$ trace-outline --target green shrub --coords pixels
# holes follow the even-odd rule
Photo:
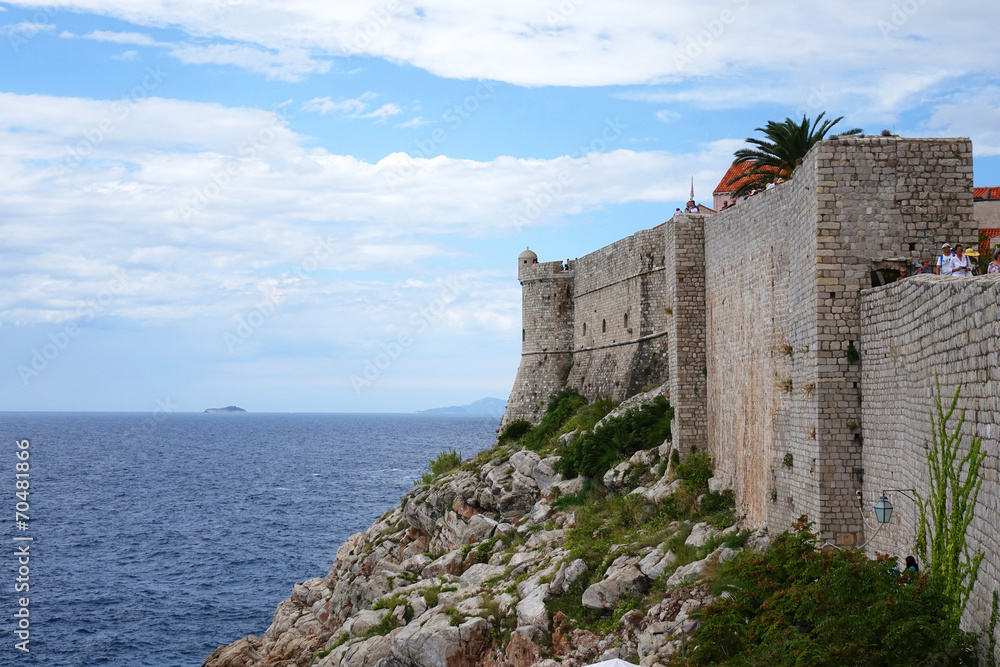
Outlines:
[[[693,451],[676,465],[675,470],[677,477],[683,480],[682,485],[691,495],[699,495],[708,491],[708,479],[713,476],[713,462],[706,452]]]
[[[617,406],[617,402],[608,397],[598,397],[585,406],[580,408],[563,426],[560,430],[560,434],[567,433],[574,431],[583,431],[592,429],[596,423],[610,412]]]
[[[377,636],[384,636],[388,634],[393,630],[400,626],[396,617],[392,613],[388,613],[378,625],[374,626],[362,635],[360,636],[365,639],[371,638]]]
[[[552,443],[562,427],[579,409],[587,404],[587,400],[571,387],[567,387],[551,397],[546,414],[538,425],[526,433],[521,440],[522,445],[527,449],[538,450]]]
[[[497,444],[504,444],[509,441],[516,441],[532,430],[533,426],[529,421],[522,419],[517,419],[507,424],[503,429],[498,437]]]
[[[440,452],[428,465],[430,473],[424,473],[421,479],[422,483],[427,484],[431,484],[439,476],[457,468],[462,464],[462,456],[460,451],[454,449],[450,449]]]
[[[747,552],[721,567],[719,581],[727,583],[730,596],[721,597],[699,614],[704,624],[693,635],[694,648],[685,664],[748,667],[755,665],[808,665],[816,667],[922,665],[978,665],[975,634],[959,631],[942,616],[945,600],[940,585],[923,575],[898,574],[887,559],[869,560],[860,550],[817,551],[817,539],[802,518],[793,532],[779,535],[764,554]]]
[[[673,415],[673,410],[665,398],[659,395],[653,402],[636,409],[632,409],[620,416],[606,419],[600,427],[577,436],[565,450],[559,464],[559,470],[567,479],[582,475],[593,478],[598,477],[617,463],[640,450],[658,446],[670,437],[670,425]]]

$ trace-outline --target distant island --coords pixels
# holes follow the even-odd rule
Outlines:
[[[205,410],[204,413],[244,413],[247,411],[237,406],[232,405],[222,408],[210,408]]]
[[[491,415],[501,417],[506,407],[506,401],[498,398],[485,398],[463,406],[453,406],[417,411],[424,414],[456,414],[479,415]]]

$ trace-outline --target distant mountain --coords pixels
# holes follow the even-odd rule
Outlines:
[[[206,413],[243,413],[247,411],[236,406],[231,405],[223,408],[210,408],[203,411]]]
[[[485,398],[463,406],[456,406],[437,408],[419,411],[418,412],[426,414],[454,414],[485,415],[502,416],[506,406],[506,401],[498,398]]]

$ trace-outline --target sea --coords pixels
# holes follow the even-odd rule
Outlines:
[[[6,413],[0,418],[0,665],[97,667],[102,666],[198,666],[219,646],[266,630],[279,602],[290,595],[293,583],[327,575],[340,543],[395,506],[440,451],[455,448],[467,458],[494,444],[497,416],[401,414]]]

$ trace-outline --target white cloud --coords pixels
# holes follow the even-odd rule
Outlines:
[[[405,122],[394,125],[394,127],[399,128],[419,128],[431,123],[432,122],[420,116],[418,116]]]
[[[185,64],[210,64],[235,66],[262,74],[268,79],[294,82],[301,81],[306,75],[317,73],[321,74],[329,71],[332,63],[326,60],[314,60],[305,49],[288,48],[279,50],[265,49],[243,44],[217,44],[202,46],[181,44],[171,47],[171,54]]]
[[[656,116],[658,120],[665,123],[669,123],[673,121],[677,120],[681,117],[679,113],[668,109],[664,109],[656,112]]]
[[[523,228],[562,220],[564,216],[617,203],[676,200],[684,197],[690,173],[705,190],[713,186],[739,141],[717,141],[690,155],[624,150],[550,159],[520,159],[502,156],[486,162],[440,156],[428,160],[393,153],[374,164],[312,147],[310,139],[293,133],[275,113],[151,97],[130,105],[123,119],[109,101],[0,93],[0,177],[6,186],[0,193],[5,253],[17,253],[18,262],[0,262],[0,323],[59,322],[73,317],[121,271],[129,286],[107,306],[107,314],[142,322],[195,317],[210,318],[241,311],[270,291],[279,290],[290,308],[305,307],[309,295],[342,316],[360,303],[392,309],[412,298],[379,281],[344,277],[343,271],[380,274],[389,267],[425,281],[448,271],[441,259],[463,254],[455,239],[501,238]],[[465,315],[467,326],[503,325],[512,313],[486,307],[482,316]],[[303,275],[299,267],[321,247],[328,247],[320,269]],[[559,183],[559,195],[541,197]]]
[[[836,94],[854,88],[877,103],[906,104],[906,99],[893,101],[878,73],[886,63],[901,74],[924,71],[929,61],[950,76],[997,70],[1000,52],[992,47],[1000,8],[994,3],[963,4],[963,20],[954,20],[953,6],[920,2],[909,12],[865,0],[841,0],[790,13],[784,5],[757,5],[745,0],[728,0],[707,4],[667,0],[653,4],[645,0],[624,0],[613,5],[573,1],[542,3],[519,0],[496,5],[435,0],[422,1],[419,12],[411,6],[390,10],[384,0],[359,0],[349,3],[264,0],[251,4],[205,3],[198,0],[66,0],[67,9],[111,16],[137,25],[178,27],[194,36],[252,45],[282,62],[283,52],[301,50],[309,55],[281,76],[305,76],[321,67],[310,59],[358,53],[423,68],[440,76],[465,79],[484,78],[529,86],[552,85],[589,86],[680,82],[715,91],[727,101],[738,100],[741,89],[764,88],[795,93],[809,90],[809,82],[821,76]],[[799,104],[798,98],[783,98],[782,103]],[[256,70],[275,76],[270,67]],[[30,6],[29,0],[11,4]],[[774,25],[782,26],[776,39]]]
[[[367,112],[371,101],[378,95],[369,91],[357,98],[334,100],[329,96],[314,98],[304,103],[302,109],[308,112],[316,112],[324,115],[330,113],[338,113],[346,118],[374,118],[381,122],[392,116],[402,113],[402,109],[393,103],[384,104],[378,108]]]
[[[369,91],[357,98],[349,99],[341,99],[334,102],[330,96],[321,97],[312,99],[303,104],[302,110],[309,112],[316,112],[324,115],[328,113],[335,112],[341,113],[350,117],[355,117],[366,109],[370,100],[374,99],[378,95]]]
[[[107,42],[121,44],[128,44],[140,46],[166,46],[166,44],[157,42],[147,35],[141,33],[104,31],[97,30],[85,35],[80,35],[79,38],[103,42]],[[77,37],[68,32],[63,32],[60,36],[64,38]]]
[[[138,59],[138,52],[134,50],[127,50],[121,54],[110,57],[114,60],[133,61]]]
[[[17,35],[24,37],[31,37],[39,33],[51,31],[55,29],[55,25],[25,21],[6,25],[0,26],[0,34],[11,36]]]
[[[393,103],[387,103],[376,109],[359,117],[364,118],[375,118],[382,122],[383,122],[388,118],[402,113],[402,109]]]
[[[974,151],[977,156],[991,156],[1000,155],[1000,87],[991,85],[975,91],[957,94],[946,103],[937,106],[927,125],[936,134],[943,136],[966,136],[972,138]]]

